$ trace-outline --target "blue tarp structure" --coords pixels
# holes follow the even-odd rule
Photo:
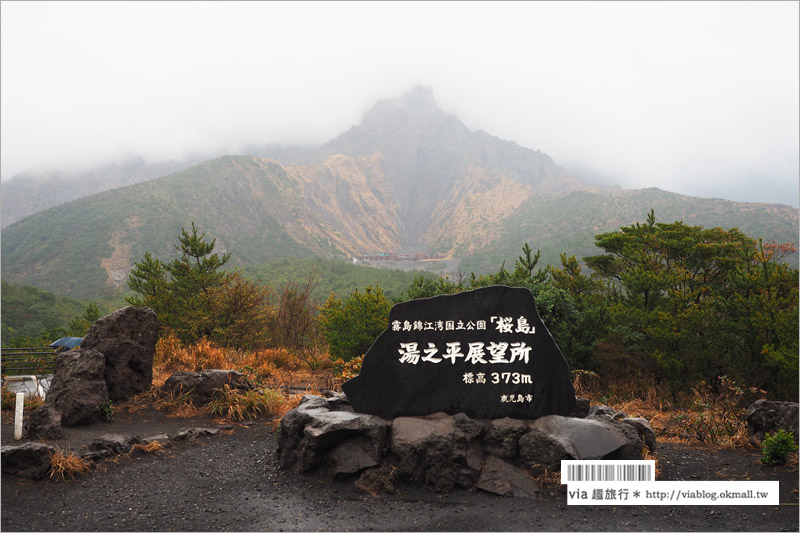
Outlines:
[[[64,337],[55,341],[47,346],[55,348],[59,347],[63,347],[67,349],[71,349],[81,344],[83,337]]]

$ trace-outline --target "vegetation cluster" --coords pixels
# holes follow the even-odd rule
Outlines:
[[[207,241],[194,224],[183,231],[175,247],[181,256],[165,263],[147,252],[130,273],[128,303],[153,308],[163,329],[155,358],[154,391],[175,371],[221,368],[240,370],[258,389],[247,394],[225,389],[205,410],[206,414],[234,419],[281,415],[299,401],[298,393],[336,387],[358,373],[364,353],[387,326],[389,311],[394,303],[498,285],[528,288],[536,298],[537,309],[570,365],[577,393],[652,418],[662,438],[686,439],[713,445],[744,445],[747,441],[741,414],[754,399],[798,400],[798,272],[783,259],[797,252],[794,245],[757,241],[738,230],[657,222],[652,210],[646,221],[595,236],[601,254],[578,259],[561,254],[559,267],[539,268],[540,253],[526,244],[511,270],[503,264],[495,274],[442,277],[417,274],[401,293],[395,288],[391,297],[376,283],[341,296],[332,290],[324,301],[315,292],[320,280],[320,269],[310,268],[293,279],[288,273],[277,290],[242,273],[225,269],[231,255],[215,253],[215,241]],[[149,399],[169,411],[196,410],[188,396],[165,396],[152,392]],[[88,326],[97,307],[84,309],[81,325]],[[648,411],[646,406],[659,406],[658,412]]]
[[[794,245],[758,242],[740,231],[657,222],[652,210],[645,223],[638,223],[596,236],[596,244],[604,253],[582,259],[592,272],[587,276],[577,258],[561,254],[561,267],[538,268],[540,254],[526,244],[510,271],[503,265],[495,274],[446,277],[416,276],[403,293],[389,299],[380,286],[368,286],[342,297],[332,292],[321,305],[311,296],[319,279],[318,271],[310,271],[303,282],[289,281],[278,291],[222,269],[230,255],[213,253],[214,242],[206,242],[195,226],[183,232],[177,247],[182,257],[165,264],[147,253],[131,272],[129,286],[136,294],[128,302],[154,308],[165,331],[187,346],[205,340],[224,348],[255,351],[283,349],[313,370],[342,366],[363,354],[386,327],[392,303],[496,285],[526,287],[534,294],[539,311],[572,368],[600,375],[605,385],[628,397],[643,396],[655,387],[674,400],[702,385],[717,393],[731,382],[747,389],[768,391],[775,399],[796,399],[798,372],[798,273],[782,259],[797,252]]]

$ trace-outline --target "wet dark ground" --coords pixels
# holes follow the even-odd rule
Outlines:
[[[247,426],[235,425],[232,431],[177,444],[162,456],[139,453],[109,462],[71,482],[34,481],[2,476],[2,531],[510,531],[798,531],[798,475],[796,467],[767,467],[759,464],[757,451],[719,450],[664,444],[658,449],[663,479],[700,480],[730,479],[781,480],[780,506],[567,506],[565,492],[546,489],[538,499],[504,498],[480,491],[457,491],[446,496],[400,483],[396,494],[376,498],[353,491],[353,479],[337,481],[282,471],[277,467],[276,446],[270,422],[260,421]],[[152,412],[121,417],[116,423],[70,429],[66,440],[50,443],[76,451],[102,433],[128,433],[144,437],[160,433],[174,434],[187,427],[215,427],[220,425],[207,419],[169,419]],[[2,444],[13,443],[11,426],[2,425]]]

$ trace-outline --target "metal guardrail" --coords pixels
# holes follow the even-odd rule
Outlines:
[[[4,376],[32,375],[41,376],[54,373],[54,369],[56,353],[54,349],[47,347],[30,347],[28,348],[2,348],[1,367],[0,373]]]

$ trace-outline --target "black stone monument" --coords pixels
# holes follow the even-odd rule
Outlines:
[[[494,286],[455,294],[410,301],[395,305],[390,312],[389,325],[366,353],[360,374],[341,386],[356,411],[391,418],[402,416],[422,416],[441,411],[450,414],[464,413],[474,419],[518,418],[532,419],[551,414],[568,415],[576,405],[567,362],[538,314],[533,296],[528,289]]]

